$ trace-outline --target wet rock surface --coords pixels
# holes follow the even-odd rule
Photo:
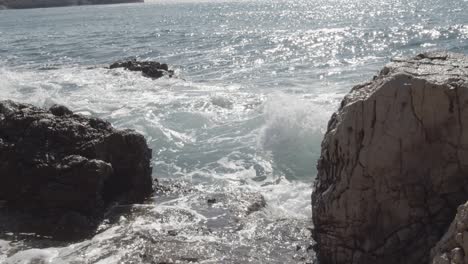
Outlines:
[[[244,189],[230,190],[212,186],[207,189],[202,189],[187,182],[163,179],[159,181],[153,201],[143,204],[114,206],[100,226],[96,235],[91,239],[71,244],[37,238],[22,238],[12,239],[6,250],[6,264],[15,263],[16,258],[28,262],[35,255],[37,261],[54,264],[67,263],[243,263],[276,263],[280,264],[315,263],[311,246],[309,226],[309,219],[273,218],[266,208],[267,204],[261,194]],[[35,254],[30,254],[26,249],[32,246]],[[207,199],[216,199],[216,203],[208,204]],[[257,210],[251,211],[254,206]]]
[[[116,130],[107,122],[97,119],[74,114],[64,106],[52,106],[49,111],[31,105],[17,103],[10,101],[0,101],[0,200],[4,202],[0,213],[2,222],[0,232],[35,232],[46,235],[58,236],[64,239],[78,235],[83,235],[94,227],[108,205],[114,202],[142,202],[152,191],[152,183],[150,161],[151,153],[143,136],[131,130]]]
[[[138,61],[135,59],[128,60],[120,61],[114,63],[109,66],[110,69],[123,68],[132,71],[137,71],[142,72],[143,75],[150,78],[156,79],[160,78],[164,76],[172,77],[174,75],[174,71],[169,69],[168,65],[153,61]]]
[[[447,230],[455,216],[457,207],[468,199],[468,119],[468,58],[464,55],[449,53],[427,53],[411,58],[395,59],[371,82],[354,87],[344,99],[340,108],[331,118],[322,146],[322,151],[318,166],[318,173],[312,198],[314,231],[313,236],[317,243],[317,256],[321,264],[354,263],[364,264],[369,263],[430,263],[430,251]],[[449,247],[446,252],[453,252]]]

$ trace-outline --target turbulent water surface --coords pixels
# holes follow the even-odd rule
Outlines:
[[[311,225],[310,193],[322,137],[329,117],[352,85],[371,78],[391,57],[415,54],[427,50],[445,50],[468,53],[468,0],[399,0],[378,2],[369,0],[325,0],[293,1],[284,0],[214,1],[156,2],[141,4],[0,11],[0,99],[11,99],[46,107],[56,103],[63,104],[80,113],[104,118],[119,128],[133,128],[145,135],[153,153],[153,175],[164,185],[147,204],[113,209],[122,212],[104,222],[96,236],[87,240],[67,243],[36,237],[32,234],[14,234],[0,229],[0,263],[13,263],[310,263],[314,261],[309,229]],[[176,71],[176,78],[149,79],[136,72],[105,68],[110,62],[129,57],[166,62]]]

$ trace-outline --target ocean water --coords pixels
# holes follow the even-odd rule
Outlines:
[[[153,152],[153,176],[168,188],[165,192],[159,192],[146,204],[123,208],[126,213],[104,222],[95,238],[67,243],[27,234],[0,233],[0,263],[314,263],[314,257],[310,235],[311,219],[310,196],[323,134],[330,116],[353,85],[371,79],[390,58],[411,55],[430,50],[445,50],[468,54],[468,0],[396,0],[379,2],[367,0],[317,0],[171,1],[167,0],[136,4],[0,11],[0,99],[11,99],[45,107],[60,103],[81,114],[101,117],[119,128],[132,128],[144,134]],[[175,78],[149,79],[136,72],[105,68],[113,61],[131,57],[168,63],[176,72]],[[215,204],[208,204],[207,199],[217,199]]]

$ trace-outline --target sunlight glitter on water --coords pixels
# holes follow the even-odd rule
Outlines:
[[[467,2],[428,0],[392,1],[388,2],[335,0],[293,1],[268,0],[230,1],[182,1],[160,1],[139,5],[95,6],[33,10],[0,11],[0,97],[47,107],[55,103],[63,104],[82,114],[104,118],[119,128],[133,128],[143,134],[153,151],[153,176],[169,186],[171,191],[157,194],[150,203],[132,208],[123,218],[103,223],[100,234],[89,240],[68,244],[14,238],[5,234],[0,240],[0,262],[20,263],[35,259],[58,263],[87,260],[91,263],[141,262],[198,259],[202,263],[303,263],[312,260],[310,232],[310,195],[322,137],[331,114],[338,107],[342,97],[355,84],[370,79],[391,57],[438,49],[468,53],[468,18],[464,12]],[[176,78],[152,80],[133,72],[105,69],[110,62],[128,57],[167,62],[176,72]]]

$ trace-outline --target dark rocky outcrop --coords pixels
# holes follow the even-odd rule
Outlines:
[[[430,251],[446,232],[456,213],[458,206],[468,200],[468,57],[451,53],[420,54],[413,59],[395,59],[371,82],[354,87],[343,101],[340,108],[331,118],[322,146],[322,151],[318,166],[318,173],[312,198],[314,230],[313,236],[317,243],[317,255],[321,264],[368,264],[429,263]],[[445,246],[449,253],[453,248]]]
[[[133,202],[142,202],[152,191],[152,182],[150,162],[151,152],[143,136],[131,130],[115,130],[108,122],[75,114],[63,106],[54,106],[47,110],[10,101],[0,101],[0,199],[7,203],[3,206],[11,211],[40,215],[36,222],[43,221],[35,231],[47,233],[53,233],[56,227],[67,230],[67,226],[76,227],[76,221],[83,223],[95,223],[95,219],[103,215],[105,207],[114,201]]]
[[[64,6],[87,5],[111,4],[132,3],[143,3],[145,0],[0,0],[0,9],[15,9],[36,8],[59,7]]]
[[[169,69],[168,64],[162,64],[158,62],[150,61],[138,61],[135,59],[130,59],[132,60],[120,61],[116,62],[110,65],[109,69],[122,68],[132,71],[138,71],[142,72],[144,76],[156,79],[161,77],[166,76],[172,77],[174,75],[174,71]]]

